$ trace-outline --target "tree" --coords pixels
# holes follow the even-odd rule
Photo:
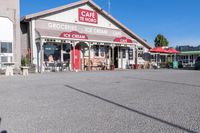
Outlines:
[[[159,34],[158,34],[155,39],[154,41],[155,45],[155,47],[161,47],[166,46],[164,47],[168,46],[169,42],[168,41],[164,36],[165,35]]]

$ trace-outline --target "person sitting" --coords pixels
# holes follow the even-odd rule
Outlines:
[[[53,56],[51,55],[49,55],[48,60],[48,62],[54,62]]]

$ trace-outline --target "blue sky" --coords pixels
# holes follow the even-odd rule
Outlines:
[[[200,45],[200,0],[111,0],[111,15],[129,28],[134,32],[143,38],[146,39],[151,46],[155,46],[153,42],[156,35],[160,33],[166,36],[170,43],[169,46],[184,45]],[[21,0],[21,16],[25,15],[60,6],[71,3],[78,0]],[[108,0],[94,0],[94,2],[101,6],[104,10],[108,11]]]

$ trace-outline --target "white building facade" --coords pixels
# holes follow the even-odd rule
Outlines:
[[[23,30],[22,35],[23,40],[22,43],[22,51],[26,51],[28,49],[31,59],[32,63],[36,65],[36,72],[43,72],[49,68],[50,66],[55,67],[56,63],[58,68],[58,66],[62,66],[64,64],[70,70],[78,71],[81,70],[86,70],[89,65],[89,69],[97,69],[98,66],[105,66],[104,70],[105,69],[111,69],[111,67],[122,69],[126,69],[135,64],[144,63],[144,61],[141,56],[143,53],[148,51],[151,47],[142,39],[119,22],[103,10],[93,2],[89,0],[85,0],[68,5],[45,11],[30,15],[25,16],[21,24]]]
[[[4,64],[9,63],[13,63],[17,68],[20,64],[21,58],[20,35],[20,24],[19,5],[19,0],[5,0],[7,1],[1,0],[0,3],[0,69],[4,68],[5,67]]]

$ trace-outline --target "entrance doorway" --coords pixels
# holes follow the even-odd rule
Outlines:
[[[71,53],[72,47],[70,43],[65,43],[67,44],[63,44],[62,47],[62,52],[61,57],[62,57],[61,61],[64,63],[65,63],[66,66],[65,66],[67,70],[70,70],[70,66],[71,62],[70,59],[71,61]]]
[[[127,50],[127,47],[119,47],[119,57],[118,62],[119,68],[124,69],[126,69],[128,64]]]
[[[118,64],[119,58],[118,53],[119,55],[119,47],[115,47],[114,50],[114,64],[115,68],[118,68]]]

